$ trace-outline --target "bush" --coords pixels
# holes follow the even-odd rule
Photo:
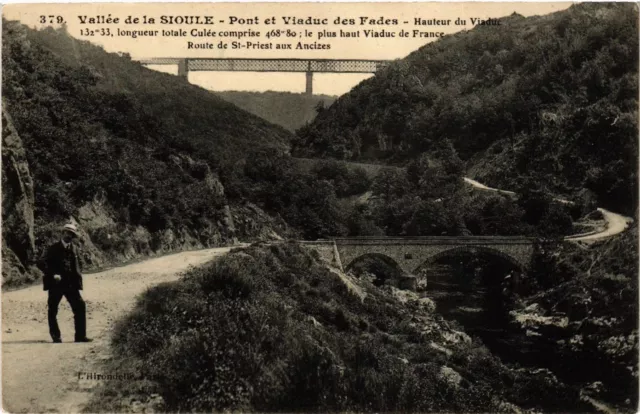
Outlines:
[[[483,357],[485,350],[474,345],[459,344],[452,348],[460,358],[452,359],[432,349],[429,344],[435,337],[423,338],[415,324],[416,317],[424,323],[435,324],[430,315],[412,307],[411,312],[380,290],[371,287],[364,302],[344,287],[341,279],[322,265],[314,255],[294,243],[236,250],[217,261],[188,272],[181,281],[163,284],[148,290],[139,300],[134,311],[117,325],[113,339],[115,359],[110,366],[122,372],[143,373],[145,380],[126,390],[116,383],[108,383],[90,406],[91,410],[121,409],[122,402],[145,395],[160,394],[162,411],[318,411],[496,411],[495,401],[505,398],[503,379],[510,371],[496,360]],[[445,363],[462,376],[462,384],[454,385],[440,374]],[[448,327],[432,325],[436,332]],[[378,332],[373,326],[380,326],[385,332]]]
[[[346,197],[364,193],[370,188],[371,182],[366,171],[362,168],[358,167],[354,167],[342,162],[331,160],[325,160],[315,165],[311,172],[319,179],[330,181],[334,186],[337,197]]]

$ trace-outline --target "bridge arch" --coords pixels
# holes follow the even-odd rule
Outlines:
[[[503,259],[517,268],[525,271],[533,254],[533,243],[530,239],[519,237],[468,236],[470,237],[386,237],[352,238],[333,239],[336,246],[335,254],[340,257],[340,262],[347,267],[357,258],[365,254],[379,253],[392,259],[407,273],[412,274],[426,263],[436,260],[444,255],[452,255],[462,251],[483,253]]]
[[[472,255],[479,253],[497,257],[512,265],[520,271],[525,271],[527,266],[522,263],[518,259],[511,255],[495,248],[484,246],[453,246],[449,249],[443,250],[427,258],[418,265],[414,270],[415,273],[418,270],[436,262],[440,259],[447,257],[452,257],[460,253],[468,253]]]
[[[371,252],[369,253],[364,253],[357,256],[352,259],[344,266],[344,270],[347,271],[352,269],[354,265],[366,258],[371,258],[375,259],[380,260],[401,270],[402,270],[402,266],[397,260],[390,256],[383,253]]]
[[[395,280],[399,280],[403,278],[405,271],[400,263],[394,258],[383,253],[370,252],[361,254],[353,258],[345,267],[345,271],[354,271],[358,274],[363,270],[375,276],[374,284],[379,285],[384,284],[387,279]],[[361,268],[357,269],[354,267],[361,263]],[[367,259],[373,259],[368,262]]]

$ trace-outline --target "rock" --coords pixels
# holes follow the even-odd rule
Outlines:
[[[400,361],[404,364],[408,364],[409,362],[409,360],[407,358],[403,357],[397,357],[399,361]]]
[[[80,257],[83,267],[102,267],[106,261],[103,253],[94,244],[87,230],[75,217],[71,216],[66,221],[55,224],[54,234],[59,235],[59,229],[69,222],[75,224],[80,234],[80,242],[82,246],[79,250]]]
[[[173,249],[176,243],[176,235],[172,229],[166,229],[161,232],[157,232],[153,234],[153,241],[152,246],[154,251],[159,252],[168,251]]]
[[[542,381],[549,386],[556,387],[561,384],[555,375],[549,369],[545,368],[520,368],[515,370],[518,372],[521,372],[527,375],[536,377],[538,380]]]
[[[234,233],[237,231],[236,230],[233,218],[230,209],[228,205],[225,205],[223,209],[223,223],[227,232],[230,233]]]
[[[283,237],[278,234],[274,231],[273,230],[269,230],[267,234],[266,233],[267,240],[279,241],[283,241],[284,239]]]
[[[539,314],[539,315],[544,313],[544,311],[541,306],[537,303],[534,303],[529,305],[523,310],[527,313],[535,314]]]
[[[410,301],[418,301],[419,299],[417,294],[412,291],[402,290],[390,285],[386,285],[382,288],[388,292],[397,300],[401,303],[404,304]]]
[[[81,206],[78,211],[78,221],[81,228],[87,230],[113,226],[115,223],[113,219],[107,211],[106,202],[106,195],[103,193],[95,196],[92,201]]]
[[[417,277],[416,282],[416,291],[423,292],[421,291],[426,291],[427,287],[427,277]]]
[[[472,341],[471,337],[465,333],[458,331],[452,330],[449,332],[441,332],[442,337],[448,342],[453,343],[471,343]]]
[[[333,268],[329,268],[330,271],[338,276],[340,281],[344,284],[350,294],[356,297],[363,303],[367,295],[365,291],[348,275],[338,269]]]
[[[164,401],[163,397],[158,394],[153,393],[155,394],[151,394],[150,398],[147,404],[146,413],[158,412],[162,412],[165,404]]]
[[[372,284],[376,281],[377,277],[376,275],[370,272],[364,271],[358,275],[359,280]]]
[[[417,280],[415,276],[411,275],[404,275],[398,278],[398,287],[401,289],[405,290],[416,291],[417,289]]]
[[[2,223],[3,253],[9,248],[23,266],[14,269],[19,272],[25,272],[34,262],[35,256],[34,215],[34,185],[24,147],[21,139],[16,130],[8,113],[3,108],[2,115]],[[3,259],[3,277],[5,273],[5,265],[11,265]]]
[[[446,366],[442,366],[440,371],[439,378],[442,380],[455,387],[459,387],[462,380],[462,376],[456,371],[451,368]]]
[[[500,400],[494,397],[493,399],[492,399],[494,403],[498,408],[498,412],[507,413],[519,414],[523,414],[524,412],[523,410],[516,406],[516,405],[503,400]]]
[[[307,315],[306,320],[310,322],[313,326],[318,327],[323,325],[312,316],[311,315]]]
[[[218,197],[224,197],[224,187],[220,181],[218,175],[212,172],[208,164],[203,161],[195,161],[189,156],[182,154],[177,155],[171,155],[167,158],[183,172],[198,180],[203,180],[206,188],[213,192]]]
[[[205,179],[204,180],[207,187],[210,190],[218,197],[224,197],[224,187],[220,181],[217,174],[212,173],[208,165],[206,167]]]
[[[638,337],[637,333],[633,333],[627,336],[623,335],[612,336],[598,342],[597,346],[600,351],[611,357],[618,357],[632,353],[638,346]]]
[[[131,412],[136,413],[141,413],[145,411],[145,405],[141,402],[137,400],[133,400],[130,404],[130,406]]]
[[[6,246],[6,243],[3,238],[2,247],[2,285],[7,286],[16,285],[21,283],[28,279],[28,273],[27,269],[13,251]]]
[[[435,302],[431,299],[426,297],[424,297],[417,300],[418,304],[420,308],[428,312],[433,312],[436,310],[436,306]]]
[[[434,342],[430,342],[429,346],[434,349],[445,354],[445,355],[449,356],[453,355],[453,352],[449,349],[445,347],[439,345]]]
[[[605,390],[604,384],[600,381],[596,381],[582,388],[581,393],[582,394],[594,397],[597,397],[606,391]]]
[[[511,311],[510,314],[519,325],[523,328],[530,328],[549,327],[566,328],[570,322],[567,316],[543,316],[538,314],[539,310],[535,308],[529,313],[526,309],[522,311]]]

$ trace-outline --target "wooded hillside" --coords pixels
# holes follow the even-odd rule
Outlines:
[[[259,208],[246,204],[244,200],[230,199],[218,173],[255,152],[285,153],[289,147],[290,133],[240,109],[209,92],[173,76],[149,70],[119,54],[107,53],[99,47],[73,38],[62,29],[35,31],[15,22],[3,22],[3,36],[3,249],[18,254],[13,266],[2,267],[6,280],[20,280],[25,267],[31,267],[45,245],[57,236],[57,227],[69,220],[78,220],[87,237],[84,261],[89,268],[154,252],[227,243],[235,237],[253,237],[271,229],[271,221]]]
[[[638,33],[636,5],[600,3],[575,5],[567,10],[549,15],[526,18],[515,14],[502,19],[500,26],[479,26],[472,30],[461,32],[425,46],[360,84],[318,115],[312,124],[299,130],[294,152],[302,156],[317,156],[343,159],[372,160],[403,164],[409,159],[440,145],[442,141],[450,141],[473,175],[491,185],[516,191],[526,182],[534,181],[548,190],[559,194],[594,193],[599,204],[631,214],[637,206]]]

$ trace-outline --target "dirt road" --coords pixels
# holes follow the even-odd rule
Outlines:
[[[2,294],[2,389],[4,410],[10,412],[77,412],[88,401],[91,391],[98,383],[79,378],[79,373],[97,372],[99,362],[109,358],[108,342],[113,323],[133,306],[136,297],[152,285],[177,279],[182,271],[227,253],[232,248],[217,248],[205,250],[179,253],[84,276],[84,296],[87,306],[88,336],[94,338],[94,343],[73,343],[73,316],[66,299],[61,303],[58,319],[63,338],[63,344],[52,344],[48,332],[46,309],[46,294],[40,285]]]
[[[606,229],[596,233],[585,235],[569,236],[564,239],[574,241],[580,241],[589,242],[613,236],[620,233],[626,229],[633,221],[632,217],[628,217],[600,208],[596,209],[601,212],[607,224]],[[512,195],[517,195],[513,192],[489,187],[477,181],[467,177],[463,177],[464,181],[468,184],[476,188],[488,191],[492,191]],[[555,200],[562,203],[571,203],[570,201],[560,198],[556,198]]]
[[[600,232],[583,236],[571,237],[573,236],[566,237],[566,239],[576,241],[585,241],[585,242],[597,240],[613,236],[625,230],[633,221],[633,219],[601,208],[596,209],[601,212],[607,224],[607,228]]]

